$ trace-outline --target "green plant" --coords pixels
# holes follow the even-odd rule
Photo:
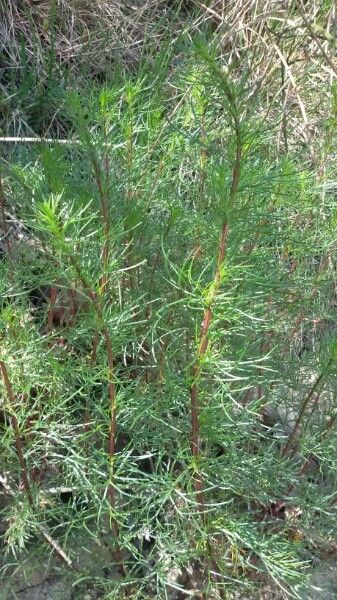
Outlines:
[[[298,597],[316,548],[333,530],[335,482],[335,408],[331,397],[336,385],[333,321],[334,204],[329,186],[316,181],[314,169],[302,164],[289,139],[282,154],[274,142],[284,117],[282,108],[271,117],[261,78],[254,79],[259,58],[244,63],[224,59],[216,38],[209,44],[199,38],[193,43],[178,39],[185,55],[172,70],[172,48],[164,48],[149,69],[147,61],[136,73],[119,72],[103,86],[95,85],[85,93],[61,91],[60,105],[76,143],[15,148],[7,164],[2,196],[4,232],[14,221],[21,234],[12,238],[1,263],[1,368],[7,401],[3,403],[3,485],[8,502],[3,511],[10,524],[3,539],[7,550],[22,560],[29,547],[39,547],[39,536],[74,572],[75,585],[91,581],[106,598],[171,598],[174,590],[216,599],[234,590],[272,581],[290,596]],[[89,539],[108,550],[109,558],[98,573],[78,558]],[[271,411],[279,403],[282,409],[271,422]],[[295,523],[290,514],[297,509],[303,516]],[[3,564],[4,573],[10,572],[9,560]]]

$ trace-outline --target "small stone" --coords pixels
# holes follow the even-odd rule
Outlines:
[[[83,598],[83,600],[92,600],[92,598],[90,594],[85,594]]]

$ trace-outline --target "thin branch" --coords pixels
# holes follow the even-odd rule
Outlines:
[[[208,300],[208,304],[204,311],[203,320],[201,324],[197,354],[195,362],[192,368],[192,384],[190,388],[191,424],[191,451],[194,458],[198,459],[200,455],[199,426],[199,414],[198,381],[202,366],[202,362],[208,348],[210,327],[212,322],[214,306],[221,281],[221,276],[222,268],[226,253],[229,228],[228,221],[228,217],[226,214],[221,230],[216,261],[216,268],[212,284],[210,296]],[[237,114],[233,114],[237,143],[235,161],[232,173],[232,178],[229,196],[229,204],[232,205],[235,199],[237,194],[240,177],[242,157],[242,145],[240,133],[240,126]],[[203,511],[204,502],[203,497],[203,485],[201,473],[197,471],[195,477],[195,487],[197,503],[200,511]],[[229,97],[229,102],[234,103],[233,97]]]
[[[40,532],[45,539],[50,545],[54,551],[65,564],[72,569],[77,570],[79,569],[74,564],[70,558],[64,551],[58,543],[50,534],[46,527],[40,525],[36,526]]]
[[[48,530],[44,525],[36,524],[38,530],[45,539],[51,546],[54,551],[65,564],[69,567],[75,570],[79,570],[78,569],[69,557],[64,551],[59,544],[50,534]],[[8,496],[14,499],[16,494],[9,484],[6,477],[0,474],[0,483],[4,489],[4,493]],[[68,488],[59,488],[55,489],[45,490],[50,493],[62,493],[62,491],[68,491]]]
[[[46,143],[50,144],[73,145],[81,145],[83,144],[82,140],[74,139],[45,138],[41,137],[31,137],[9,136],[0,136],[0,142],[5,143]],[[98,143],[100,147],[102,146],[116,149],[124,146],[126,144],[124,142],[119,144],[114,144],[107,142],[103,142],[99,141]]]
[[[317,378],[311,389],[305,398],[303,402],[298,416],[293,429],[283,449],[282,454],[283,458],[287,453],[292,444],[293,441],[298,432],[308,406],[312,398],[319,388],[325,376],[327,371],[333,362],[333,358],[330,358],[324,370],[320,374]],[[317,404],[317,398],[316,401]]]
[[[337,76],[337,70],[336,66],[326,52],[320,40],[318,34],[317,36],[318,30],[322,34],[322,29],[317,30],[317,27],[312,25],[308,20],[303,7],[302,2],[300,2],[298,6],[300,12],[303,18],[305,24],[312,38],[316,43],[326,61],[332,70],[335,76]],[[328,41],[331,41],[330,37]],[[336,45],[336,40],[334,40],[334,41]]]
[[[107,327],[104,321],[103,309],[101,305],[100,297],[96,294],[83,274],[75,256],[69,256],[72,265],[75,270],[78,277],[87,293],[98,318],[100,323],[99,332],[103,335],[107,352],[108,364],[108,388],[110,404],[110,426],[108,448],[108,452],[110,464],[110,479],[108,487],[108,496],[111,508],[115,509],[115,491],[113,478],[114,474],[113,468],[115,459],[116,437],[116,388],[114,380],[114,367],[113,348],[111,338]],[[112,520],[112,526],[116,539],[117,548],[115,554],[121,576],[126,577],[126,570],[124,564],[122,552],[118,545],[119,529],[115,517]]]
[[[12,249],[9,237],[9,230],[5,212],[5,206],[6,202],[1,176],[0,179],[0,213],[2,224],[4,236],[5,243],[7,248],[7,253],[8,257],[10,274],[11,280],[13,283],[14,275],[14,269],[13,267],[14,263],[12,253]]]
[[[30,505],[34,505],[32,493],[28,475],[28,471],[23,450],[23,443],[20,434],[17,418],[14,411],[15,409],[15,400],[14,395],[6,367],[4,361],[0,360],[0,368],[4,382],[6,393],[11,410],[10,418],[12,427],[14,432],[16,450],[21,469],[21,477],[25,492]]]

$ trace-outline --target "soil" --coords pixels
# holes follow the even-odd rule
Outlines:
[[[61,571],[57,575],[56,570],[56,558],[55,564],[43,565],[32,571],[29,578],[27,575],[27,564],[24,569],[17,569],[10,582],[0,584],[0,600],[97,600],[104,597],[102,593],[89,586],[86,590],[83,586],[73,587],[71,579]],[[332,556],[320,562],[311,575],[310,587],[299,596],[304,600],[332,600],[337,599],[337,556]],[[272,586],[267,586],[252,595],[247,595],[247,593],[231,595],[227,600],[290,600],[291,596]],[[173,597],[177,598],[176,592]],[[195,600],[200,597],[196,595]]]

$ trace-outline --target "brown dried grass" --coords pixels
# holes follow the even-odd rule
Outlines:
[[[7,99],[13,92],[7,90],[7,79],[21,69],[23,57],[42,81],[47,78],[51,63],[54,69],[66,65],[70,72],[77,75],[83,66],[93,77],[106,78],[116,60],[129,67],[137,63],[148,49],[159,48],[164,38],[174,40],[181,31],[193,35],[208,23],[213,35],[217,37],[227,63],[236,62],[239,70],[244,66],[249,69],[253,94],[257,86],[263,89],[264,107],[272,118],[275,105],[282,106],[282,126],[278,135],[278,144],[290,145],[292,136],[309,147],[319,134],[327,109],[325,99],[337,72],[336,55],[336,5],[326,0],[304,1],[242,0],[103,0],[9,0],[0,6],[0,55],[4,74],[0,83],[3,99]],[[9,129],[12,135],[24,130],[27,136],[27,128],[19,120]]]
[[[286,52],[290,47],[293,55],[301,48],[299,60],[324,54],[327,63],[337,44],[333,31],[336,25],[336,9],[333,2],[276,2],[272,0],[204,0],[107,0],[11,0],[0,6],[1,48],[13,59],[19,59],[21,39],[27,52],[38,64],[40,48],[55,46],[55,51],[59,62],[91,60],[94,70],[114,52],[122,53],[127,61],[137,59],[143,44],[154,38],[159,40],[175,16],[175,24],[192,31],[199,29],[203,23],[209,22],[222,41],[224,51],[230,50],[238,57],[243,50],[250,49],[252,54],[257,47],[264,57],[271,49],[270,34],[275,33]],[[327,67],[333,71],[333,57]],[[86,54],[90,48],[91,55]]]
[[[1,46],[10,61],[18,66],[20,59],[20,47],[22,39],[29,58],[36,66],[42,66],[44,62],[43,51],[54,47],[56,60],[59,64],[66,63],[78,68],[85,61],[92,68],[94,73],[106,67],[109,58],[116,53],[127,61],[138,60],[144,42],[148,36],[158,36],[158,25],[161,19],[166,22],[175,10],[179,10],[179,2],[169,2],[165,0],[129,1],[119,2],[115,0],[14,0],[3,6],[0,27]]]

